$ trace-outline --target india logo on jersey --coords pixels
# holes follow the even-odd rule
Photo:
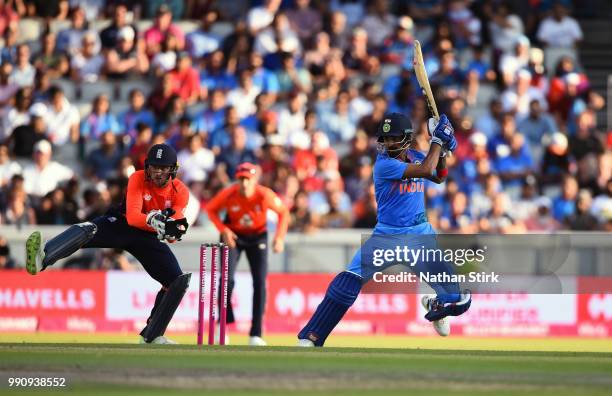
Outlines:
[[[393,190],[397,190],[400,194],[420,192],[425,192],[425,182],[418,180],[403,180],[405,181],[395,182],[393,186]]]

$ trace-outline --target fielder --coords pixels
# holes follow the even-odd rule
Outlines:
[[[455,151],[457,144],[452,126],[444,114],[437,123],[433,118],[427,122],[431,138],[429,151],[426,156],[411,147],[414,132],[410,119],[399,113],[386,114],[377,130],[379,152],[374,167],[373,176],[378,207],[377,224],[373,231],[372,236],[354,256],[347,270],[338,274],[330,284],[323,299],[310,320],[298,334],[298,346],[323,346],[328,336],[357,298],[363,284],[372,277],[372,272],[367,269],[367,261],[371,262],[371,241],[400,240],[409,247],[419,248],[424,241],[435,241],[435,232],[426,217],[424,201],[424,178],[442,184],[447,174],[445,157],[446,150]],[[467,311],[471,303],[471,296],[468,290],[461,292],[458,283],[429,283],[436,292],[436,296],[424,296],[421,302],[427,311],[426,317],[441,336],[450,335],[450,326],[447,316],[457,316]],[[426,263],[420,262],[412,269],[416,272],[425,271],[439,273],[453,271],[450,264],[443,262]]]
[[[34,231],[26,241],[26,268],[30,274],[35,275],[62,258],[68,257],[81,248],[121,248],[132,254],[142,265],[149,275],[163,286],[156,296],[155,302],[146,326],[140,333],[140,343],[175,344],[175,342],[164,337],[164,333],[188,287],[191,274],[182,272],[174,255],[165,242],[172,243],[181,239],[188,227],[184,214],[189,198],[188,188],[176,177],[178,167],[176,151],[167,144],[158,144],[151,147],[145,161],[145,169],[133,173],[129,178],[126,198],[119,208],[110,208],[106,214],[88,222],[73,225],[60,234],[43,244],[40,231]]]

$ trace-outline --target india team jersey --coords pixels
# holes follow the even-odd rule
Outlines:
[[[189,200],[189,192],[187,187],[178,179],[171,180],[166,186],[161,188],[157,187],[152,183],[145,180],[145,171],[141,170],[133,173],[129,178],[128,182],[125,206],[125,213],[129,225],[148,231],[154,231],[151,227],[146,224],[146,215],[153,210],[163,210],[167,208],[171,208],[176,212],[172,217],[176,219],[180,219],[185,217],[184,212]]]
[[[374,166],[373,177],[378,208],[377,221],[386,225],[400,227],[411,227],[426,220],[424,198],[425,180],[421,178],[415,179],[401,180],[408,164],[383,153],[378,155]],[[407,156],[410,163],[420,163],[426,157],[416,150],[408,149]]]

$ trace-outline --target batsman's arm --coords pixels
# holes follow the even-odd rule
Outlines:
[[[438,163],[435,169],[435,173],[432,176],[428,177],[428,179],[438,184],[445,182],[448,172],[446,165],[446,152],[442,150],[442,153],[438,161]]]
[[[408,164],[405,170],[403,175],[403,179],[418,178],[431,178],[434,174],[438,165],[439,160],[441,155],[442,146],[436,143],[432,143],[428,153],[424,160],[419,164]]]

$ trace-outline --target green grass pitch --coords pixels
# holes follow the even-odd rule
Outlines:
[[[330,345],[361,345],[361,347],[333,347],[306,349],[284,346],[257,347],[237,346],[199,347],[193,344],[173,346],[145,346],[130,344],[135,338],[115,335],[34,335],[0,335],[0,394],[39,395],[63,394],[86,395],[200,395],[204,394],[227,395],[425,395],[429,396],[442,395],[609,395],[612,384],[612,348],[610,340],[552,339],[519,340],[515,339],[425,338],[379,336],[373,337],[334,337]],[[12,377],[66,377],[66,388],[8,388],[8,379]],[[269,337],[273,344],[290,344],[292,337]],[[193,343],[193,337],[177,337],[182,342]],[[244,343],[244,337],[232,337],[233,343]],[[606,352],[578,352],[601,350]]]

